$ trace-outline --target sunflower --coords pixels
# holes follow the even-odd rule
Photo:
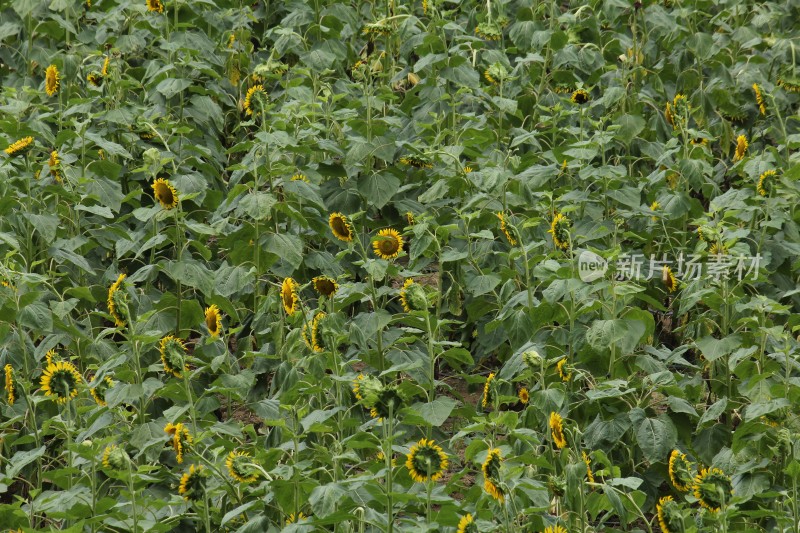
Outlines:
[[[585,104],[590,100],[589,95],[587,91],[583,89],[577,89],[572,93],[571,97],[571,101],[576,104],[581,105]]]
[[[566,250],[570,247],[569,236],[569,231],[570,223],[569,219],[559,212],[554,217],[551,223],[551,227],[548,233],[552,234],[554,244],[558,249]]]
[[[581,451],[582,459],[586,465],[587,473],[587,478],[590,483],[594,483],[595,479],[591,467],[591,458],[587,455],[585,451]]]
[[[304,323],[302,330],[302,336],[307,346],[314,352],[320,352],[324,351],[324,348],[322,340],[320,336],[319,329],[321,321],[325,318],[326,313],[319,311],[314,316],[310,323]],[[308,331],[309,326],[311,330],[310,335]]]
[[[409,211],[410,212],[406,212],[407,225],[412,227],[415,223],[415,217],[413,213]]]
[[[796,83],[796,80],[788,80],[784,78],[778,78],[777,85],[781,87],[785,90],[791,92],[800,92],[800,83]]]
[[[407,297],[407,292],[409,288],[414,282],[412,278],[407,278],[404,282],[403,286],[401,289],[399,294],[401,303],[404,311],[407,312],[413,311],[409,305],[409,300]]]
[[[774,178],[776,175],[776,170],[767,170],[760,175],[758,180],[757,187],[757,191],[759,195],[763,196],[767,196],[771,183],[770,178]]]
[[[497,80],[493,78],[488,68],[484,72],[484,77],[488,83],[495,85],[500,83]]]
[[[292,278],[287,276],[282,283],[281,290],[281,300],[287,315],[293,315],[298,307],[299,298],[297,294],[298,283]]]
[[[257,480],[259,476],[258,470],[251,464],[250,455],[246,452],[231,451],[228,455],[226,461],[226,466],[231,477],[242,483],[251,483]]]
[[[736,147],[734,157],[734,161],[739,161],[743,159],[748,147],[748,143],[746,135],[738,135],[736,142]]]
[[[560,378],[565,382],[569,382],[572,376],[572,371],[565,371],[564,367],[568,359],[564,358],[557,362],[557,368]]]
[[[705,468],[695,477],[693,489],[694,495],[698,500],[701,506],[712,512],[719,511],[733,493],[733,489],[730,477],[726,475],[723,471],[717,468]]]
[[[110,56],[106,55],[104,59],[103,65],[101,71],[101,76],[104,78],[108,76],[108,71],[110,63]]]
[[[482,470],[484,477],[484,489],[498,502],[503,503],[505,498],[503,491],[499,485],[499,474],[502,461],[502,455],[499,448],[494,448],[488,450],[486,459],[482,465]]]
[[[475,32],[477,36],[486,40],[500,40],[502,36],[501,28],[496,24],[491,22],[482,22],[476,27]]]
[[[338,212],[330,214],[329,221],[329,225],[335,237],[340,240],[346,242],[351,242],[353,239],[354,233],[352,225],[346,216]]]
[[[440,446],[436,445],[433,440],[427,440],[423,438],[411,448],[405,464],[409,472],[412,479],[417,482],[437,481],[441,478],[449,463],[448,458]]]
[[[182,339],[174,337],[173,335],[169,335],[161,339],[160,344],[160,354],[165,372],[169,373],[178,378],[182,378],[182,372],[188,370],[188,366],[185,365],[185,357],[187,353],[186,347]]]
[[[62,359],[55,349],[51,349],[46,352],[45,357],[48,365],[49,365],[53,364],[62,360]]]
[[[155,197],[162,207],[167,210],[175,208],[178,204],[178,193],[174,186],[167,179],[161,178],[157,178],[152,185]]]
[[[211,337],[218,337],[222,329],[222,322],[220,310],[215,304],[205,309],[205,323]]]
[[[760,87],[757,83],[753,83],[752,87],[755,94],[757,104],[761,115],[766,115],[766,107]]]
[[[117,448],[117,444],[113,444],[109,446],[106,446],[102,457],[102,465],[106,468],[112,468],[109,459],[112,451]]]
[[[523,405],[527,405],[529,402],[529,391],[524,387],[523,387],[518,390],[518,396],[519,400]]]
[[[125,318],[119,314],[120,307],[124,307],[125,294],[124,290],[120,290],[127,274],[121,273],[116,280],[110,287],[108,291],[107,304],[109,313],[114,320],[116,326],[121,327],[125,327]],[[124,304],[121,306],[117,305],[119,304]]]
[[[58,183],[62,181],[60,170],[61,168],[61,162],[57,151],[53,150],[50,155],[48,162],[48,165],[50,173]]]
[[[247,116],[253,115],[253,111],[254,97],[257,101],[261,98],[267,99],[267,94],[263,86],[259,84],[252,87],[247,91],[243,106]]]
[[[549,526],[545,528],[543,533],[568,533],[566,528],[560,525],[552,525],[554,526]]]
[[[48,364],[41,377],[41,387],[47,396],[55,396],[57,403],[64,404],[71,399],[77,396],[78,391],[77,387],[82,382],[82,378],[80,374],[72,363],[67,361],[60,361]]]
[[[677,279],[674,275],[672,269],[667,265],[662,266],[662,281],[667,291],[671,293],[675,291],[678,285]]]
[[[568,445],[563,430],[563,420],[559,413],[551,412],[549,422],[549,426],[551,430],[551,434],[554,442],[559,449],[563,449]]]
[[[13,157],[13,156],[25,153],[27,151],[33,147],[34,143],[34,139],[31,135],[20,139],[16,141],[10,145],[4,150],[6,154]]]
[[[330,298],[339,290],[339,286],[336,280],[332,278],[323,275],[323,276],[314,277],[312,281],[314,289],[321,295]]]
[[[297,174],[296,174],[291,177],[291,181],[302,181],[308,183],[310,183],[309,179],[304,175],[299,173]]]
[[[428,158],[420,155],[415,156],[404,156],[399,159],[400,163],[417,168],[424,168],[428,169],[433,168],[433,165]]]
[[[378,237],[373,243],[373,251],[379,258],[388,260],[396,258],[399,254],[403,247],[404,242],[402,236],[395,230],[391,228],[379,230]]]
[[[651,212],[652,211],[657,211],[659,210],[661,206],[659,202],[654,200],[650,207]],[[653,216],[651,217],[653,222],[655,222],[658,220],[658,216]]]
[[[687,116],[690,109],[690,107],[687,97],[681,93],[675,95],[673,102],[673,120],[676,118],[681,118]]]
[[[674,126],[674,116],[672,110],[671,105],[668,101],[666,104],[665,113],[665,119],[667,123]]]
[[[7,400],[9,405],[13,405],[15,401],[15,388],[13,368],[10,364],[6,364],[4,368],[5,374],[5,387]]]
[[[685,492],[689,490],[693,482],[693,467],[691,462],[687,460],[686,455],[677,450],[673,450],[670,455],[668,471],[671,482],[676,489],[681,492]]]
[[[474,523],[473,516],[469,513],[461,517],[461,518],[458,524],[456,533],[477,533],[478,529]]]
[[[724,243],[714,242],[709,248],[709,255],[723,255],[727,253],[727,248]]]
[[[171,437],[171,444],[176,454],[176,459],[179,464],[183,463],[184,453],[188,447],[193,443],[193,438],[188,429],[183,423],[171,424],[173,423],[167,423],[163,430]]]
[[[298,512],[296,516],[293,512],[287,518],[285,524],[288,525],[295,523],[297,523],[306,519],[307,518],[302,512]]]
[[[500,225],[501,229],[509,243],[514,246],[518,243],[510,231],[505,218],[505,214],[502,212],[498,212],[496,215],[500,221]]]
[[[50,64],[47,68],[45,72],[45,90],[48,96],[52,96],[58,92],[60,85],[60,75],[57,68],[55,64]]]
[[[90,388],[90,392],[93,398],[98,405],[102,407],[107,406],[107,403],[105,397],[107,391],[114,386],[114,382],[111,377],[106,375],[94,388]]]
[[[482,407],[485,408],[492,403],[493,399],[492,383],[495,378],[495,373],[490,373],[488,376],[484,386],[482,401]]]
[[[189,471],[182,475],[179,485],[179,495],[183,496],[185,500],[189,501],[190,500],[195,501],[200,499],[204,490],[204,467],[201,465],[191,465]]]
[[[164,5],[162,4],[161,0],[146,0],[147,9],[151,12],[163,13],[164,9]]]

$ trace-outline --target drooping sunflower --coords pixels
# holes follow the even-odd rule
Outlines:
[[[252,116],[254,109],[254,99],[259,100],[260,98],[267,99],[267,94],[262,84],[258,84],[253,86],[247,91],[243,106],[247,116]]]
[[[679,93],[674,96],[673,102],[673,120],[677,119],[681,119],[683,121],[688,114],[690,109],[690,106],[688,100],[684,94]]]
[[[309,179],[304,175],[299,173],[297,174],[296,174],[291,177],[291,181],[302,181],[308,183],[310,183]]]
[[[570,236],[569,234],[570,220],[561,213],[556,213],[551,223],[550,230],[547,232],[552,235],[554,244],[558,249],[567,250],[570,245]]]
[[[735,151],[734,156],[734,161],[739,161],[743,159],[747,150],[748,146],[748,142],[746,136],[742,134],[738,136],[736,142],[737,142]]]
[[[410,212],[406,212],[407,225],[412,227],[415,223],[415,217],[413,213],[409,211]]]
[[[117,304],[124,303],[125,293],[120,290],[127,274],[121,273],[116,280],[110,287],[108,291],[107,304],[109,313],[114,320],[116,326],[121,327],[125,327],[125,317],[120,315],[120,307],[125,307]]]
[[[164,5],[162,4],[161,0],[146,0],[147,8],[149,12],[163,13],[164,9]]]
[[[249,453],[236,451],[234,450],[229,453],[226,460],[226,466],[231,477],[241,483],[252,483],[258,479],[259,473],[252,463],[251,458]]]
[[[204,490],[204,467],[201,465],[191,465],[189,471],[184,473],[180,479],[178,494],[183,496],[186,501],[196,501],[202,498]]]
[[[62,360],[61,356],[57,353],[55,349],[51,349],[46,352],[45,356],[47,364],[49,365],[53,364]]]
[[[399,295],[402,306],[405,312],[411,312],[411,307],[409,306],[409,302],[407,294],[409,287],[414,283],[412,278],[407,278],[404,282],[403,286],[400,291]]]
[[[714,242],[709,248],[709,255],[723,255],[727,253],[727,248],[724,243],[718,242]]]
[[[554,525],[546,527],[543,533],[568,533],[566,528],[560,525]]]
[[[767,170],[760,175],[758,180],[757,187],[757,191],[759,195],[766,197],[772,184],[772,180],[769,178],[774,178],[777,174],[775,170]]]
[[[656,200],[654,200],[651,205],[650,207],[651,211],[658,211],[661,207],[660,203]],[[655,215],[651,217],[653,222],[656,222],[658,219],[658,217],[659,216]]]
[[[665,496],[660,499],[656,506],[656,513],[659,525],[661,529],[662,533],[674,533],[683,529],[679,527],[671,527],[673,521],[672,516],[677,510],[678,504],[673,500],[672,496]]]
[[[153,182],[152,187],[156,199],[165,210],[174,209],[178,204],[178,192],[168,179],[158,178]]]
[[[176,460],[180,465],[183,461],[184,457],[184,453],[188,447],[193,443],[193,438],[188,428],[182,423],[173,424],[171,423],[167,423],[163,430],[171,437],[171,444],[176,454]]]
[[[492,41],[493,40],[500,40],[502,36],[502,32],[499,26],[492,22],[487,21],[481,23],[476,27],[475,32],[477,36],[486,40]]]
[[[99,72],[95,71],[91,71],[87,76],[87,81],[95,87],[99,87],[103,82],[103,78]]]
[[[90,388],[90,392],[97,405],[103,407],[107,406],[107,403],[105,397],[108,390],[113,387],[115,383],[110,376],[106,375],[94,388]]]
[[[549,423],[553,440],[555,444],[560,450],[567,446],[567,442],[563,430],[563,420],[559,413],[551,412]]]
[[[664,116],[665,114],[665,119],[667,123],[674,126],[674,116],[672,110],[671,103],[667,101]]]
[[[307,517],[302,512],[298,512],[296,516],[293,512],[287,517],[285,525],[289,525],[294,523],[298,523],[305,520]]]
[[[493,388],[492,383],[495,378],[495,373],[491,372],[488,376],[484,386],[482,401],[481,405],[484,409],[493,402]]]
[[[305,343],[313,352],[324,352],[324,343],[319,330],[321,321],[326,317],[326,312],[318,311],[310,322],[306,322],[303,326],[301,333]]]
[[[502,455],[499,448],[494,448],[488,450],[486,459],[482,465],[482,470],[484,477],[484,489],[498,502],[503,503],[505,498],[503,490],[499,485],[499,474],[502,461]]]
[[[173,335],[167,335],[160,342],[160,354],[165,371],[178,378],[182,378],[182,372],[189,370],[185,363],[185,357],[187,353],[186,347],[182,339],[174,337]]]
[[[214,338],[219,336],[222,329],[222,322],[220,310],[217,305],[211,305],[205,309],[205,323],[210,335]]]
[[[285,312],[289,315],[293,315],[297,309],[299,300],[297,292],[298,284],[293,278],[287,276],[282,283],[281,292],[281,299]]]
[[[391,228],[379,230],[378,237],[373,243],[373,251],[379,258],[387,260],[396,258],[399,254],[403,247],[404,242],[402,237],[399,232]]]
[[[117,448],[117,444],[111,444],[113,445],[106,446],[102,458],[102,465],[106,468],[112,468],[109,462],[109,458],[112,451]]]
[[[321,295],[330,298],[338,291],[339,286],[336,280],[327,276],[320,276],[314,277],[312,281],[314,289]]]
[[[34,139],[31,135],[20,139],[16,141],[10,145],[4,150],[6,154],[13,157],[24,153],[33,147],[34,143]]]
[[[678,283],[676,278],[672,270],[667,264],[662,267],[662,281],[664,285],[666,290],[671,293],[677,289]]]
[[[586,465],[587,471],[587,478],[590,483],[594,483],[595,479],[591,467],[591,459],[585,451],[581,451],[582,459]]]
[[[731,480],[721,469],[715,468],[705,468],[695,477],[693,489],[694,495],[698,500],[701,506],[712,512],[717,512],[724,506],[733,494],[733,488]]]
[[[330,214],[329,221],[329,225],[335,237],[340,240],[346,242],[352,242],[354,234],[353,228],[349,220],[344,214],[337,212]]]
[[[505,218],[505,214],[502,212],[498,212],[496,215],[500,221],[501,230],[504,234],[509,243],[514,246],[518,243],[510,231]]]
[[[109,71],[108,71],[110,63],[110,56],[106,55],[104,59],[103,65],[101,71],[101,76],[104,78],[108,76]]]
[[[6,397],[9,405],[13,405],[15,402],[15,392],[14,373],[13,368],[10,364],[6,364],[4,368],[5,376],[5,385]]]
[[[45,74],[45,90],[48,96],[52,96],[57,93],[60,87],[60,75],[56,65],[52,64],[47,67]]]
[[[752,87],[754,91],[756,97],[756,101],[761,115],[766,115],[766,107],[760,87],[757,83],[753,83]]]
[[[461,518],[458,524],[456,533],[477,533],[478,529],[471,514],[469,512]]]
[[[410,156],[404,156],[399,159],[400,163],[417,168],[421,168],[428,169],[433,168],[433,164],[431,162],[427,157],[420,155],[414,155]]]
[[[440,479],[447,468],[449,463],[448,458],[440,446],[436,445],[434,441],[423,438],[411,448],[405,464],[412,479],[417,482],[436,481]]]
[[[563,382],[569,382],[572,376],[572,372],[564,369],[565,366],[568,359],[564,358],[559,360],[556,366],[558,371],[559,375]]]
[[[366,376],[363,374],[358,374],[358,376],[353,380],[352,385],[352,390],[355,397],[359,401],[363,399],[361,392],[361,381],[365,380]]]
[[[777,85],[787,91],[796,93],[800,92],[800,83],[797,83],[797,79],[789,79],[782,77],[777,80]]]
[[[62,182],[61,172],[60,174],[61,167],[61,163],[58,152],[54,149],[49,156],[48,165],[50,173],[57,182]]]
[[[586,103],[590,100],[589,94],[586,90],[582,89],[577,89],[572,93],[571,97],[571,101],[576,104],[581,105]]]
[[[47,396],[55,396],[57,403],[63,404],[78,395],[78,386],[82,381],[82,376],[71,362],[65,361],[60,361],[48,364],[41,377],[41,387]]]
[[[668,471],[671,482],[676,489],[681,492],[685,492],[690,489],[694,481],[693,466],[691,462],[686,457],[686,455],[678,450],[673,450],[670,455],[668,466]]]
[[[518,390],[518,397],[521,404],[526,405],[529,403],[529,391],[524,387],[523,387]]]

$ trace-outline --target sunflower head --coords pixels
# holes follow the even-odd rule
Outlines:
[[[168,179],[158,178],[153,182],[152,187],[156,199],[162,207],[167,210],[175,208],[179,203],[178,192]]]
[[[400,163],[407,166],[411,166],[417,168],[428,169],[433,168],[433,165],[429,158],[420,154],[421,155],[414,155],[401,157],[399,160]]]
[[[118,276],[116,281],[109,287],[107,302],[109,313],[114,320],[116,326],[121,327],[125,326],[127,317],[129,312],[127,298],[127,292],[125,291],[123,283],[127,276],[123,273]]]
[[[674,96],[672,107],[673,119],[673,125],[680,123],[685,123],[688,117],[690,110],[690,106],[688,100],[685,95],[679,93]]]
[[[62,182],[61,171],[61,161],[58,152],[55,150],[53,150],[50,155],[48,162],[48,166],[50,173],[57,182]]]
[[[510,245],[514,246],[517,244],[517,240],[514,237],[512,231],[513,228],[509,225],[503,212],[498,212],[496,215],[500,222],[500,226],[501,230],[504,234]]]
[[[496,40],[500,40],[502,37],[502,32],[500,27],[494,22],[483,22],[478,24],[475,30],[476,35],[481,38],[489,41]]]
[[[571,97],[571,101],[576,104],[581,105],[585,104],[590,100],[589,94],[586,90],[582,89],[577,89],[572,93]]]
[[[161,339],[160,344],[160,354],[165,371],[178,378],[182,378],[182,372],[188,370],[188,366],[186,366],[185,361],[187,350],[184,341],[171,335],[169,335]]]
[[[488,376],[486,381],[484,387],[483,395],[481,404],[484,409],[493,404],[494,398],[496,394],[495,387],[496,386],[494,382],[495,378],[495,373],[491,372]]]
[[[560,377],[562,381],[567,382],[571,380],[572,374],[571,370],[569,368],[565,368],[567,361],[566,357],[558,361],[557,365],[557,369]]]
[[[547,232],[552,235],[554,244],[558,249],[567,250],[570,245],[570,234],[569,230],[570,226],[570,220],[561,213],[557,213],[552,220],[550,230]]]
[[[164,6],[161,0],[146,0],[147,10],[150,12],[164,13]]]
[[[530,396],[529,395],[529,391],[524,387],[523,387],[518,390],[518,397],[521,404],[526,405],[529,403]]]
[[[486,69],[484,73],[484,77],[486,81],[494,85],[497,85],[507,80],[509,77],[508,71],[502,63],[495,62]]]
[[[282,283],[281,290],[281,298],[282,304],[287,315],[293,315],[297,309],[299,300],[297,292],[298,286],[297,282],[292,277],[286,277]]]
[[[188,501],[196,501],[202,498],[205,488],[205,474],[203,465],[191,465],[189,471],[184,473],[181,478],[178,493]]]
[[[505,498],[503,490],[500,486],[500,469],[503,461],[501,452],[499,448],[490,448],[487,452],[487,456],[482,466],[482,470],[484,477],[484,489],[498,502],[503,503]]]
[[[560,525],[552,525],[545,528],[543,533],[568,533],[566,528]]]
[[[666,290],[670,293],[674,292],[677,288],[678,284],[677,280],[671,269],[667,264],[662,267],[662,281]]]
[[[45,74],[45,90],[48,96],[52,96],[58,92],[60,85],[60,75],[56,65],[52,64],[47,67]]]
[[[82,377],[73,364],[67,361],[59,361],[48,364],[43,373],[41,379],[41,387],[47,396],[54,396],[58,404],[64,404],[71,399],[78,395],[78,386],[82,381]]]
[[[650,208],[651,211],[658,211],[661,207],[660,203],[656,200],[654,200],[651,205]],[[658,220],[658,216],[654,215],[653,217],[652,215],[652,221],[655,222]]]
[[[774,179],[777,174],[775,170],[767,170],[760,175],[758,180],[757,187],[757,191],[759,195],[766,197],[771,189],[774,183]]]
[[[717,512],[728,502],[733,494],[733,488],[731,480],[723,471],[717,468],[706,468],[696,475],[694,482],[693,491],[701,506],[712,512]]]
[[[164,430],[170,437],[170,442],[176,454],[176,460],[180,465],[183,461],[185,451],[193,444],[193,438],[188,428],[182,423],[173,424],[168,422],[164,429]]]
[[[246,116],[252,116],[257,102],[262,106],[266,103],[268,97],[263,85],[258,84],[248,89],[243,105]]]
[[[373,405],[369,406],[367,402],[370,396],[369,392],[365,391],[364,398],[365,396],[364,404],[370,408],[370,413],[372,417],[382,419],[396,416],[402,406],[402,398],[399,394],[395,386],[385,386],[377,393],[377,399]]]
[[[102,458],[102,466],[111,470],[122,470],[126,468],[129,461],[129,457],[126,451],[115,444],[113,444],[105,447]]]
[[[346,216],[338,212],[330,214],[329,221],[329,225],[335,237],[340,240],[346,242],[352,242],[354,235],[354,231],[350,222]]]
[[[393,34],[393,28],[388,24],[382,21],[371,23],[366,23],[362,30],[362,34],[369,36],[373,38],[376,36],[387,36]]]
[[[672,109],[670,102],[667,102],[666,104],[664,116],[667,123],[674,126],[674,117]]]
[[[559,413],[551,412],[549,423],[554,444],[560,449],[563,449],[568,445],[563,430],[563,420]]]
[[[110,55],[106,55],[104,59],[104,60],[101,71],[101,76],[104,78],[108,76],[109,72],[110,59]]]
[[[4,368],[5,380],[5,385],[6,397],[9,405],[13,405],[15,401],[15,385],[13,368],[10,364],[6,364]]]
[[[285,524],[288,525],[295,523],[298,523],[304,521],[307,517],[302,512],[298,512],[296,516],[294,513],[289,514],[289,515],[286,520]]]
[[[673,500],[672,496],[667,496],[661,497],[656,506],[656,513],[659,525],[661,529],[662,533],[671,533],[683,530],[681,521],[679,505]]]
[[[249,453],[234,450],[229,453],[226,460],[226,466],[231,477],[241,483],[251,483],[257,480],[259,476],[259,472],[252,463]]]
[[[406,466],[412,479],[417,482],[436,481],[440,479],[443,473],[447,468],[449,463],[448,458],[440,446],[436,445],[433,440],[427,440],[423,438],[416,444],[411,449],[407,457]]]
[[[474,521],[473,516],[469,513],[468,513],[461,518],[458,524],[456,533],[478,533],[478,528]]]
[[[329,298],[333,297],[338,290],[339,286],[336,280],[332,278],[322,275],[324,276],[318,276],[313,278],[312,283],[315,290],[322,296]]]
[[[681,492],[687,492],[691,487],[694,480],[694,469],[692,463],[687,459],[685,454],[677,450],[673,450],[670,455],[668,469],[670,479],[674,487]]]
[[[24,154],[34,146],[34,139],[31,135],[20,139],[16,141],[10,145],[4,150],[6,154],[13,157],[14,156]]]
[[[523,353],[522,356],[523,361],[530,369],[535,370],[540,370],[541,365],[543,360],[540,354],[535,350],[530,350]]]
[[[97,405],[102,407],[107,406],[106,397],[107,391],[114,386],[114,382],[110,376],[106,375],[98,383],[94,388],[90,388],[90,392]]]
[[[205,313],[205,324],[211,337],[218,337],[222,329],[222,322],[220,309],[216,305],[212,305],[206,308]]]
[[[736,147],[734,155],[734,161],[739,161],[743,159],[747,150],[748,146],[748,142],[746,136],[742,134],[737,137],[736,143]]]
[[[315,352],[324,352],[324,340],[320,331],[320,325],[322,321],[326,316],[326,312],[318,311],[310,322],[306,322],[303,326],[302,331],[302,336],[308,348]]]
[[[756,101],[761,115],[766,115],[766,106],[763,97],[761,89],[758,83],[753,83],[752,87],[756,97]]]
[[[591,467],[591,458],[587,455],[585,451],[581,451],[582,459],[586,465],[587,473],[587,479],[590,483],[594,483],[595,479]]]
[[[379,231],[378,236],[373,243],[373,251],[379,258],[388,260],[396,258],[403,248],[404,241],[399,232],[391,228],[387,228]]]

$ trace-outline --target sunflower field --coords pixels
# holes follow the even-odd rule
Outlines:
[[[662,0],[429,0],[368,2],[333,0],[3,0],[0,11],[0,532],[532,532],[800,532],[800,1]]]

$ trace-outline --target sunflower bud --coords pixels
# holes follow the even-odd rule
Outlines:
[[[535,370],[540,368],[542,362],[542,358],[538,352],[534,350],[530,350],[523,353],[522,356],[523,362],[530,368]]]
[[[406,300],[409,307],[413,310],[420,311],[427,310],[428,307],[428,303],[424,288],[419,283],[413,283],[406,288]]]
[[[368,408],[374,407],[380,400],[381,395],[384,390],[383,384],[376,378],[367,374],[363,379],[359,380],[359,392],[361,395],[363,404]]]
[[[105,468],[116,470],[122,470],[127,468],[130,459],[126,451],[116,445],[111,445],[106,447],[103,454],[102,463]]]

